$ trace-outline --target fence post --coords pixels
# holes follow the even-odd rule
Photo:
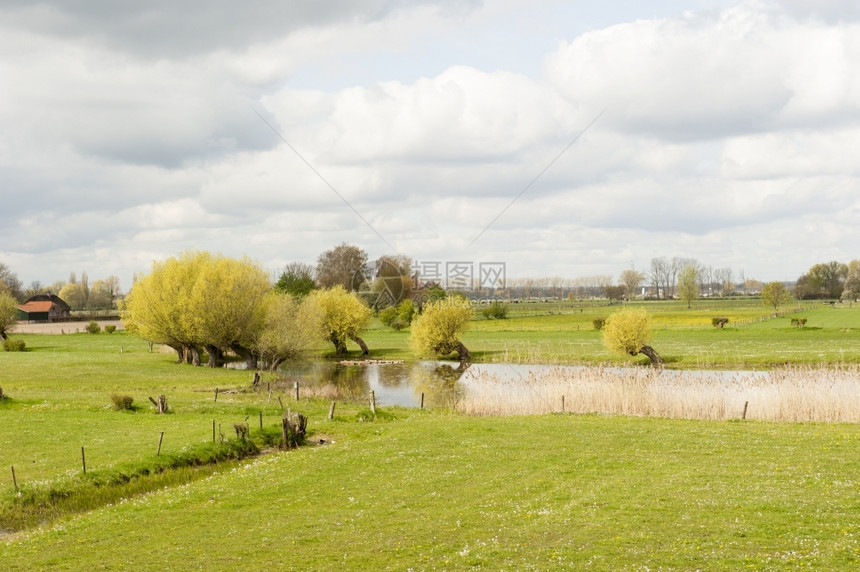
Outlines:
[[[297,381],[295,382],[294,383],[294,387],[295,401],[299,401],[299,382]]]
[[[742,420],[745,420],[747,412],[748,406],[749,401],[745,401],[742,417]]]
[[[370,403],[371,411],[374,415],[376,414],[376,410],[375,391],[371,389],[370,396]]]
[[[260,431],[264,430],[263,429],[263,413],[261,409],[259,412],[259,419]]]
[[[565,397],[563,394],[561,397],[561,413],[565,413]]]
[[[86,474],[86,469],[85,450],[83,446],[81,448],[81,452],[82,464],[83,474]]]
[[[216,441],[216,422],[213,418],[212,425],[212,442],[215,443]]]
[[[161,431],[160,434],[157,451],[157,456],[159,456],[161,451],[164,433],[164,431]]]
[[[336,405],[336,401],[332,400],[329,411],[328,418],[330,420],[332,420],[334,416],[335,407]]]
[[[13,483],[16,493],[18,490],[18,486],[14,466],[11,466],[12,477],[13,479]]]
[[[217,400],[219,392],[219,388],[216,387],[214,391],[214,402],[218,403],[217,402]]]
[[[424,392],[421,393],[420,404],[420,409],[424,410],[424,402],[425,396]]]

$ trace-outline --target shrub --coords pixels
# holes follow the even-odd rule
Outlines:
[[[652,334],[650,314],[642,308],[629,308],[612,314],[605,322],[603,330],[603,340],[606,347],[612,351],[619,353],[624,353],[634,356],[641,353],[649,357],[652,364],[662,364],[663,360],[659,355],[648,343]]]
[[[85,328],[88,333],[93,334],[97,334],[101,332],[101,328],[97,322],[95,321],[90,321],[90,322]]]
[[[25,351],[26,344],[23,340],[15,339],[6,339],[3,345],[5,351],[12,352],[20,352]]]
[[[454,352],[458,352],[461,362],[468,362],[471,358],[470,353],[460,340],[462,334],[472,316],[472,310],[470,302],[453,298],[425,304],[423,313],[414,321],[410,338],[410,345],[415,352],[422,355],[446,356]]]
[[[386,326],[391,326],[392,322],[397,318],[397,310],[396,306],[391,306],[380,311],[379,310],[378,316],[379,320]]]
[[[804,328],[807,321],[807,318],[792,318],[791,321],[791,325],[800,328]]]
[[[116,410],[133,410],[133,400],[132,396],[124,395],[112,394],[110,397],[113,403],[113,408]]]
[[[379,312],[378,317],[382,323],[395,329],[399,330],[409,326],[413,319],[415,312],[415,308],[411,299],[406,299],[396,306],[391,306]]]
[[[505,319],[507,316],[507,305],[500,301],[493,301],[491,304],[483,308],[481,312],[484,317],[488,319]]]
[[[104,329],[105,332],[109,334],[111,334],[115,332],[116,330],[116,326],[114,325],[106,325]]]
[[[593,319],[592,323],[595,330],[602,330],[605,324],[606,320],[606,318],[600,317]]]
[[[724,317],[716,317],[712,318],[712,325],[715,327],[723,328],[729,321],[729,319]]]

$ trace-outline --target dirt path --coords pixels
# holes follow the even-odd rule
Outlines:
[[[12,334],[18,333],[43,334],[56,334],[83,333],[89,322],[80,321],[74,322],[38,323],[18,322],[10,332]],[[114,325],[118,331],[125,328],[120,320],[96,320],[103,330],[106,325]]]

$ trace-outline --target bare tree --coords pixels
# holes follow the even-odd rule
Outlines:
[[[714,271],[714,278],[719,290],[721,296],[729,296],[734,289],[732,268],[724,267],[723,268],[719,268]]]
[[[23,301],[23,295],[22,284],[15,273],[5,264],[0,262],[0,293],[5,291],[19,301]]]
[[[330,288],[337,285],[341,285],[348,291],[358,291],[367,278],[366,273],[368,258],[367,253],[359,247],[344,243],[321,254],[317,260],[316,275],[318,283],[325,288]]]
[[[670,266],[665,257],[652,258],[649,277],[658,299],[661,297],[661,289],[665,298],[669,295],[668,288],[668,278],[670,274]]]
[[[631,298],[635,297],[637,292],[645,280],[644,274],[633,269],[629,269],[622,272],[619,278],[619,283],[626,287],[628,297]]]

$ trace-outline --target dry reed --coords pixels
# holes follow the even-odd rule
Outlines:
[[[833,368],[787,368],[770,371],[732,374],[724,372],[686,372],[648,368],[622,369],[604,367],[560,368],[529,374],[526,378],[504,379],[486,372],[468,375],[465,394],[457,408],[462,413],[473,415],[522,415],[561,412],[563,399],[565,412],[712,420],[740,419],[747,403],[746,419],[791,422],[860,422],[860,367],[846,366]]]

